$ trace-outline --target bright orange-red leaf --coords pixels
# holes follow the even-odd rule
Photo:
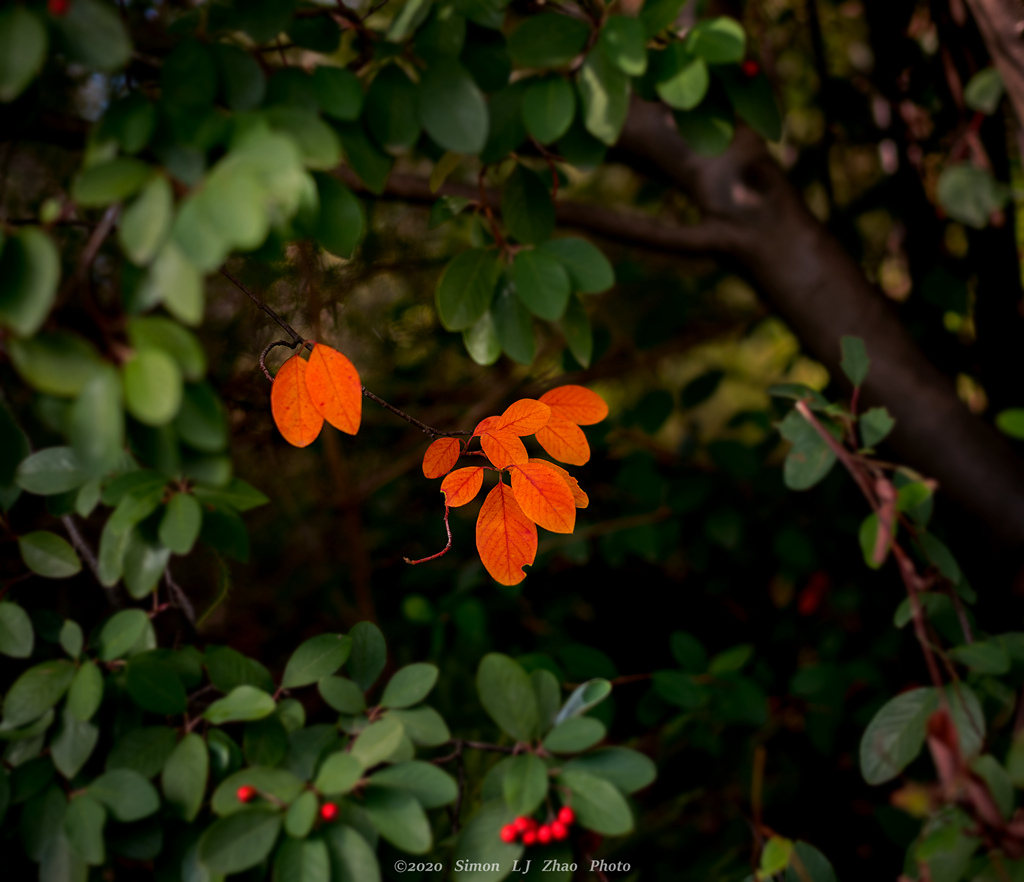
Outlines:
[[[534,434],[548,423],[552,412],[548,405],[532,399],[522,399],[513,403],[502,415],[493,428],[512,431],[516,436],[524,436]]]
[[[608,414],[608,406],[599,395],[584,387],[576,385],[566,385],[550,390],[538,399],[549,406],[554,414],[580,425],[589,425],[602,421]]]
[[[552,416],[546,427],[536,433],[537,440],[546,452],[556,460],[575,465],[584,465],[590,459],[590,448],[585,435],[576,423],[560,415],[554,410]]]
[[[536,556],[538,541],[536,526],[522,511],[510,487],[499,481],[486,497],[479,514],[476,531],[477,548],[485,567],[492,578],[504,585],[516,585],[526,577],[521,567],[533,564]]]
[[[299,355],[294,355],[285,362],[276,374],[271,390],[271,405],[274,421],[285,440],[297,447],[305,447],[312,443],[318,435],[324,422],[324,418],[315,406],[307,388],[306,378],[308,369],[306,361]]]
[[[461,454],[461,443],[455,438],[439,438],[430,445],[424,455],[422,467],[425,477],[430,478],[440,477],[448,473],[457,462]]]
[[[483,434],[501,418],[495,416],[491,416],[485,418],[479,422],[473,433],[473,437],[478,436]]]
[[[576,508],[572,492],[562,476],[543,462],[528,462],[511,468],[511,484],[515,498],[524,514],[546,530],[559,533],[572,533],[575,526]]]
[[[362,385],[356,369],[348,358],[331,347],[317,343],[310,357],[306,374],[306,385],[313,404],[327,422],[339,430],[352,435],[357,433],[361,421]]]
[[[484,467],[466,467],[451,472],[443,481],[440,490],[445,494],[446,504],[450,507],[457,507],[467,504],[475,498],[482,487]]]
[[[589,497],[580,487],[577,479],[562,467],[548,461],[536,458],[530,458],[529,463],[542,463],[558,472],[564,479],[572,494],[576,508],[586,509],[589,505]]]
[[[525,447],[523,443],[515,432],[508,430],[489,430],[481,435],[481,446],[488,459],[497,468],[502,469],[514,464],[527,462],[529,457]]]

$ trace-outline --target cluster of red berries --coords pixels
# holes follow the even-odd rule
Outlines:
[[[238,788],[236,792],[236,796],[239,801],[245,803],[249,802],[259,794],[255,787],[248,785],[243,785]],[[321,819],[328,822],[333,820],[337,817],[339,809],[336,804],[328,802],[321,806],[319,812]]]
[[[547,844],[553,841],[560,841],[566,839],[569,834],[569,828],[575,821],[575,813],[570,807],[564,806],[559,811],[556,819],[550,823],[540,824],[533,818],[519,816],[514,822],[503,827],[500,834],[501,840],[509,844],[521,838],[523,845]]]

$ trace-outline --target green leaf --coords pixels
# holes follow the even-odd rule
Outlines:
[[[284,804],[289,804],[296,799],[305,787],[305,783],[289,770],[279,768],[252,767],[235,772],[224,779],[217,787],[211,800],[211,808],[214,813],[221,816],[232,814],[245,809],[246,804],[237,799],[237,790],[244,785],[253,787],[263,798],[270,798]],[[213,746],[211,737],[211,752]]]
[[[647,34],[642,21],[638,19],[619,15],[612,15],[606,19],[600,33],[598,44],[605,57],[622,72],[630,76],[642,76],[647,68],[647,52],[646,48]]]
[[[986,734],[986,722],[979,699],[973,690],[964,683],[954,683],[944,687],[953,722],[957,730],[960,749],[963,756],[969,759],[979,754],[984,743]]]
[[[554,207],[546,186],[535,172],[519,165],[506,181],[502,193],[502,211],[503,219],[511,235],[521,242],[529,244],[538,244],[548,239],[554,227],[555,216]]]
[[[318,689],[325,702],[335,710],[345,714],[358,715],[366,709],[366,703],[362,690],[352,681],[344,678],[332,676],[327,676],[319,681]]]
[[[518,741],[528,741],[537,736],[539,725],[539,711],[529,676],[518,662],[507,656],[496,653],[489,653],[482,659],[478,668],[476,681],[478,694],[485,709],[502,730]]]
[[[87,793],[81,793],[71,800],[64,817],[63,829],[72,848],[85,863],[94,866],[101,866],[106,859],[103,835],[107,814],[102,804]]]
[[[217,43],[212,46],[213,56],[218,68],[225,102],[230,109],[238,111],[254,110],[262,104],[266,91],[266,78],[256,59],[250,54],[239,47],[225,43]]]
[[[784,438],[793,444],[785,460],[783,475],[787,487],[794,490],[808,489],[822,480],[832,468],[836,460],[836,455],[812,425],[795,408],[786,417],[778,427]]]
[[[187,699],[185,689],[173,668],[156,658],[150,653],[132,657],[127,663],[125,673],[125,682],[128,693],[136,703],[145,710],[162,715],[183,713],[186,709]]]
[[[442,196],[432,205],[428,225],[429,229],[434,229],[461,213],[471,204],[471,200],[465,197],[451,196]]]
[[[721,155],[731,144],[735,130],[734,115],[731,109],[712,104],[706,100],[688,112],[678,112],[674,114],[677,129],[690,147],[699,155],[711,157]]]
[[[980,674],[1002,675],[1010,670],[1011,660],[1006,648],[997,637],[989,640],[979,641],[950,649],[947,654],[953,660]]]
[[[529,17],[516,29],[508,40],[508,50],[516,66],[528,68],[552,68],[566,66],[584,51],[590,32],[590,26],[584,22],[566,15],[554,14],[543,14]]]
[[[423,127],[437,145],[445,150],[465,154],[477,154],[483,149],[487,139],[489,120],[487,105],[482,94],[471,76],[461,64],[453,60],[443,60],[431,64],[420,83],[417,92],[419,118]]]
[[[117,821],[130,822],[150,816],[159,810],[160,804],[159,796],[153,785],[137,772],[129,769],[116,769],[104,773],[88,785],[87,793],[104,804]]]
[[[99,634],[99,658],[103,661],[110,661],[124,657],[138,641],[150,624],[149,618],[142,609],[129,609],[116,612],[104,625]]]
[[[432,0],[407,0],[394,17],[387,32],[387,41],[397,43],[404,41],[424,22],[431,8]]]
[[[756,132],[769,141],[779,141],[782,136],[782,117],[771,84],[762,73],[750,79],[733,69],[726,68],[716,68],[718,77],[725,87],[729,99],[736,111]]]
[[[159,526],[159,541],[175,554],[184,555],[190,552],[199,534],[202,520],[202,509],[194,496],[184,493],[178,493],[173,495],[167,504]]]
[[[123,374],[125,398],[128,411],[139,421],[151,426],[161,426],[171,421],[178,412],[183,394],[181,370],[169,354],[160,349],[141,349],[136,351],[135,356],[123,366]]]
[[[420,124],[418,111],[419,91],[415,85],[398,65],[388,65],[379,72],[371,84],[367,94],[365,109],[365,118],[370,131],[379,144],[389,151],[402,150],[411,146],[417,141],[420,133]]]
[[[514,864],[523,854],[523,846],[518,842],[506,843],[501,840],[500,835],[502,827],[513,821],[515,816],[502,799],[486,802],[460,833],[456,844],[454,856],[456,870],[453,877],[458,882],[499,882],[511,872]]]
[[[332,868],[332,878],[338,882],[380,882],[381,876],[380,870],[374,850],[362,835],[350,826],[342,824],[333,824],[326,827],[325,836],[330,852]]]
[[[625,122],[629,107],[630,85],[628,76],[606,59],[604,53],[596,49],[591,51],[579,72],[577,84],[582,103],[584,123],[587,131],[601,142],[609,146],[617,141]]]
[[[607,780],[580,769],[566,766],[558,778],[560,784],[571,791],[571,803],[579,824],[595,832],[605,835],[621,835],[631,832],[633,828],[633,818],[629,806],[621,792]]]
[[[91,755],[98,741],[100,732],[98,728],[90,723],[80,720],[65,707],[61,716],[61,724],[51,744],[51,758],[58,771],[69,780],[77,775]]]
[[[560,261],[568,273],[574,290],[584,293],[598,293],[609,289],[615,282],[614,271],[609,261],[599,249],[586,240],[575,237],[563,237],[543,242],[537,250],[555,257]]]
[[[368,137],[361,124],[352,124],[341,124],[336,127],[341,136],[345,159],[371,192],[377,194],[382,193],[394,160],[382,152]]]
[[[644,3],[639,16],[645,28],[646,34],[649,38],[657,35],[662,31],[674,24],[684,4],[684,0],[650,0]]]
[[[624,793],[633,793],[650,785],[656,779],[656,766],[646,755],[630,749],[619,747],[609,747],[600,749],[572,759],[563,767],[567,770],[576,769],[606,779]]]
[[[702,101],[707,93],[710,81],[707,65],[703,58],[695,56],[679,43],[673,43],[662,55],[656,92],[666,104],[677,110],[687,111],[697,107]]]
[[[986,754],[979,757],[971,763],[971,770],[985,781],[1004,819],[1009,819],[1013,812],[1015,799],[1014,786],[1005,768],[990,754]]]
[[[17,98],[39,72],[45,62],[48,41],[46,28],[35,13],[19,5],[4,11],[0,16],[0,103],[10,102]]]
[[[862,414],[858,422],[862,442],[865,447],[872,448],[883,441],[895,427],[896,421],[889,413],[886,407],[875,407]]]
[[[785,882],[838,882],[834,869],[826,857],[815,847],[803,841],[796,841],[794,849],[794,854],[791,858],[791,862],[786,871]],[[804,874],[799,873],[794,865],[798,859],[802,866]]]
[[[498,338],[492,313],[489,309],[472,327],[463,331],[463,340],[465,348],[473,361],[482,366],[488,366],[494,364],[501,355],[501,344]]]
[[[561,691],[558,680],[552,672],[545,669],[540,668],[531,672],[530,677],[538,707],[541,733],[546,733],[553,725],[561,703]]]
[[[968,82],[964,91],[964,100],[968,107],[975,111],[990,115],[995,112],[1004,93],[1005,89],[1004,84],[998,70],[994,66],[989,66],[974,74]]]
[[[181,322],[190,325],[196,325],[202,320],[204,295],[202,277],[197,267],[192,263],[178,244],[172,240],[166,243],[151,266],[143,285],[151,292],[149,296],[153,304],[162,302],[170,313]]]
[[[451,738],[450,732],[447,725],[441,716],[434,708],[427,706],[421,706],[413,709],[388,711],[386,716],[398,719],[402,724],[404,730],[409,739],[416,745],[427,747],[435,747],[447,743]]]
[[[875,715],[862,736],[860,747],[860,764],[863,777],[868,784],[877,785],[893,779],[919,754],[924,744],[928,717],[936,707],[936,693],[934,687],[922,687],[905,692],[888,701]]]
[[[269,503],[268,497],[246,482],[238,478],[232,478],[224,487],[216,488],[196,487],[193,492],[197,499],[204,504],[216,506],[228,506],[239,512],[244,512]]]
[[[532,363],[535,353],[535,341],[531,315],[516,295],[515,288],[511,281],[507,280],[499,286],[497,295],[492,311],[495,324],[495,331],[502,348],[509,357],[524,365]]]
[[[273,882],[331,882],[329,852],[326,843],[319,839],[303,841],[292,839],[285,839],[275,854],[273,865]]]
[[[324,114],[340,121],[347,122],[356,120],[361,116],[364,104],[364,97],[360,80],[356,75],[347,69],[318,65],[313,76],[313,84],[318,102]]]
[[[349,754],[357,760],[367,769],[387,760],[401,744],[404,732],[400,719],[390,714],[368,726],[356,737]]]
[[[546,252],[539,250],[521,251],[516,254],[512,269],[512,277],[517,296],[534,315],[552,321],[558,321],[565,312],[571,293],[569,276],[560,261]]]
[[[136,154],[149,144],[157,123],[157,116],[155,106],[140,92],[129,92],[126,96],[112,103],[101,121],[99,131],[102,140],[115,139],[125,154]]]
[[[527,816],[532,814],[543,802],[548,793],[548,781],[547,766],[536,754],[527,753],[507,759],[502,785],[504,798],[510,810],[517,816]]]
[[[546,749],[553,753],[560,754],[579,753],[593,746],[605,738],[607,731],[603,723],[591,717],[579,716],[569,718],[556,725],[544,739],[543,744]]]
[[[31,656],[34,645],[34,633],[30,618],[23,608],[16,604],[9,602],[0,602],[0,654],[13,658],[27,658]]]
[[[111,5],[98,0],[76,0],[68,5],[68,13],[50,19],[60,34],[64,50],[70,59],[104,72],[116,71],[129,62],[132,49],[131,41],[116,9]]]
[[[314,783],[315,788],[328,797],[348,793],[362,777],[364,770],[363,764],[352,754],[344,752],[338,752],[332,754],[323,761]]]
[[[500,271],[497,252],[480,249],[471,249],[458,255],[447,265],[439,281],[436,293],[436,306],[441,323],[447,330],[455,331],[469,329],[485,314],[491,302]]]
[[[248,685],[241,685],[234,688],[227,696],[212,703],[203,714],[203,717],[215,725],[222,725],[227,722],[246,721],[261,719],[274,711],[276,705],[272,696],[258,688]]]
[[[83,471],[91,477],[100,477],[115,468],[124,454],[125,438],[125,424],[121,383],[115,369],[109,365],[101,365],[82,389],[80,394],[71,407],[69,416],[68,435]]]
[[[593,350],[593,334],[589,318],[586,311],[577,298],[571,298],[564,315],[560,323],[560,327],[565,337],[570,351],[578,363],[585,368],[590,366]]]
[[[174,749],[164,765],[161,777],[161,786],[165,799],[185,821],[191,823],[197,816],[202,804],[209,772],[209,753],[202,737],[195,733],[187,733]]]
[[[759,875],[770,877],[785,870],[789,864],[793,849],[793,841],[779,836],[771,836],[766,843],[761,853],[759,865]]]
[[[243,750],[246,760],[253,765],[276,766],[286,755],[289,742],[288,733],[279,712],[265,717],[260,720],[248,723],[245,727],[243,738]]]
[[[167,178],[157,174],[146,184],[137,198],[123,212],[118,229],[118,238],[123,252],[134,263],[140,266],[146,266],[154,259],[169,234],[173,217],[173,193]]]
[[[714,676],[719,676],[741,670],[750,660],[753,656],[753,646],[749,644],[739,644],[715,655],[711,660],[708,667],[708,673]]]
[[[525,92],[530,84],[526,80],[510,84],[490,97],[488,104],[489,123],[487,144],[480,156],[481,161],[487,163],[497,162],[519,147],[527,135],[522,112],[522,103]]]
[[[275,845],[281,826],[283,816],[273,807],[252,807],[216,820],[199,839],[198,852],[199,860],[209,872],[219,874],[237,873],[257,865],[269,855]]]
[[[126,157],[119,157],[88,168],[80,174],[73,184],[71,192],[72,198],[82,207],[102,207],[111,203],[123,201],[140,190],[152,173],[153,169],[149,164],[137,159]]]
[[[940,206],[953,219],[977,229],[987,227],[992,213],[1001,209],[1009,199],[1009,191],[1005,184],[998,182],[989,171],[966,163],[947,166],[939,176],[936,193]]]
[[[996,426],[1004,433],[1015,439],[1024,440],[1024,408],[1014,408],[1001,411],[996,417],[995,422]]]
[[[360,622],[351,629],[349,635],[352,640],[352,649],[348,664],[348,671],[353,681],[364,691],[368,690],[376,681],[386,664],[386,647],[383,635],[377,626],[369,622]]]
[[[392,677],[385,688],[379,703],[381,707],[392,708],[407,708],[424,700],[436,683],[439,671],[435,665],[423,663],[415,663],[399,669]]]
[[[75,489],[85,481],[86,477],[83,473],[77,457],[71,447],[54,447],[38,451],[21,462],[16,471],[15,479],[19,486],[31,493],[42,495],[52,495],[62,493]]]
[[[25,227],[16,235],[8,238],[0,255],[0,323],[10,328],[19,336],[29,337],[38,331],[49,314],[55,300],[60,274],[60,259],[56,246],[48,234],[34,227]]]
[[[226,417],[222,403],[216,393],[207,382],[195,384],[187,384],[184,388],[184,394],[178,414],[174,421],[174,428],[180,440],[197,450],[206,453],[215,454],[226,450],[228,439],[228,431]]]
[[[336,132],[317,115],[301,108],[296,107],[276,106],[262,112],[274,129],[290,136],[298,145],[306,168],[317,170],[329,170],[337,166],[341,158],[341,143]]]
[[[574,690],[559,712],[554,721],[556,725],[572,717],[580,716],[603,701],[610,695],[612,688],[611,684],[607,679],[596,678],[584,682]]]
[[[36,531],[19,537],[18,543],[22,558],[27,567],[33,572],[44,577],[56,579],[70,577],[81,571],[81,563],[75,551],[67,541],[53,533],[46,531]]]
[[[303,839],[309,834],[318,815],[318,802],[316,794],[312,791],[305,791],[292,804],[286,813],[284,823],[286,833],[291,837]]]
[[[319,197],[320,207],[317,225],[314,237],[318,243],[328,251],[346,259],[350,259],[355,249],[362,239],[365,232],[366,224],[365,214],[362,203],[350,190],[334,178],[318,172],[315,176]]]
[[[425,854],[430,850],[432,843],[431,828],[423,808],[414,796],[407,791],[390,787],[368,786],[365,792],[364,807],[372,824],[384,839],[403,851],[413,854]]]
[[[266,692],[274,692],[274,682],[266,668],[255,660],[247,658],[235,650],[228,647],[209,647],[204,656],[211,683],[222,692],[227,693],[242,685],[253,685]]]
[[[528,132],[541,144],[549,144],[559,139],[568,131],[576,111],[576,102],[575,93],[570,82],[561,77],[545,77],[531,80],[523,96],[522,105],[523,120]]]
[[[3,721],[5,726],[13,728],[27,724],[41,716],[61,699],[75,676],[75,667],[67,660],[50,660],[34,666],[23,673],[17,678],[6,693],[3,703]]]
[[[293,688],[308,685],[334,673],[343,665],[348,658],[352,649],[352,638],[339,634],[324,634],[307,640],[298,647],[288,661],[282,680],[282,688]]]
[[[91,661],[85,661],[75,674],[68,691],[67,709],[81,721],[88,721],[95,713],[101,704],[103,695],[103,677],[97,665]]]
[[[685,43],[687,49],[704,60],[708,64],[732,64],[741,62],[746,54],[746,36],[741,25],[734,19],[726,17],[699,20],[687,35]]]
[[[862,338],[850,336],[843,336],[840,340],[842,355],[840,366],[853,386],[858,387],[864,383],[867,377],[871,362],[867,355],[866,348]]]
[[[370,778],[370,782],[375,785],[400,788],[410,792],[425,809],[437,808],[454,802],[458,794],[458,786],[454,778],[437,766],[425,761],[411,761],[388,766],[378,771]]]

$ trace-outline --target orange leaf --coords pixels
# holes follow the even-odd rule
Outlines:
[[[461,454],[461,444],[456,438],[439,438],[430,445],[424,455],[422,467],[425,477],[430,478],[440,477],[448,473],[457,462]]]
[[[502,469],[512,464],[527,463],[529,456],[523,443],[514,431],[504,430],[490,430],[481,435],[481,446],[488,459],[497,468]]]
[[[533,399],[522,399],[513,403],[502,415],[494,428],[513,432],[518,436],[524,436],[533,434],[546,425],[551,415],[551,410],[549,406]]]
[[[590,449],[586,437],[577,424],[554,412],[546,427],[536,433],[537,440],[546,452],[556,460],[575,465],[583,465],[590,459]]]
[[[543,462],[524,463],[511,468],[511,484],[516,500],[525,515],[547,530],[559,533],[572,533],[575,526],[576,509],[573,495],[563,477]]]
[[[586,509],[589,505],[589,497],[580,487],[576,478],[563,468],[546,460],[535,458],[530,458],[529,463],[542,463],[558,472],[564,479],[572,494],[576,508]]]
[[[608,414],[608,407],[604,400],[593,391],[577,385],[566,385],[547,391],[539,400],[549,406],[554,414],[579,425],[589,425],[602,421]]]
[[[297,447],[306,447],[314,441],[322,428],[324,418],[314,405],[307,388],[307,362],[299,355],[294,355],[287,360],[278,371],[271,388],[271,404],[274,421],[285,440]]]
[[[490,427],[496,423],[500,418],[496,416],[489,416],[480,421],[475,429],[472,437],[478,436],[484,434]]]
[[[362,387],[358,373],[349,358],[325,344],[316,344],[310,357],[306,377],[306,384],[313,404],[323,417],[333,426],[343,432],[353,435],[357,433],[361,421]]]
[[[459,469],[447,475],[442,483],[440,490],[446,496],[446,504],[450,507],[457,507],[467,504],[475,498],[482,486],[484,468],[479,466]]]
[[[516,585],[526,577],[521,567],[533,564],[536,556],[538,541],[536,526],[522,511],[510,487],[500,481],[486,497],[479,514],[476,531],[477,548],[485,567],[492,578],[504,585]]]

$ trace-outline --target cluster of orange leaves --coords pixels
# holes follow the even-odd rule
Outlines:
[[[500,478],[483,502],[476,524],[476,546],[488,573],[501,584],[514,585],[526,578],[522,567],[533,564],[538,546],[537,525],[556,533],[573,533],[577,508],[586,508],[590,500],[567,470],[544,459],[530,458],[521,438],[532,434],[543,449],[554,459],[572,465],[582,465],[590,459],[589,443],[579,426],[597,423],[607,416],[608,408],[601,396],[581,386],[569,385],[550,390],[538,400],[524,398],[512,404],[502,415],[484,418],[466,443],[454,437],[437,439],[428,447],[423,460],[423,474],[430,479],[445,476],[440,489],[449,508],[465,505],[476,497],[482,487],[485,465],[452,470],[462,455],[484,455]],[[481,451],[467,450],[473,438],[479,438]],[[509,473],[510,485],[502,481],[504,473]]]
[[[271,393],[271,407],[274,420],[283,437],[295,447],[306,447],[317,438],[325,421],[347,434],[356,434],[361,421],[362,387],[358,373],[349,359],[329,346],[316,343],[307,362],[299,353],[288,359],[279,370],[274,380]]]

